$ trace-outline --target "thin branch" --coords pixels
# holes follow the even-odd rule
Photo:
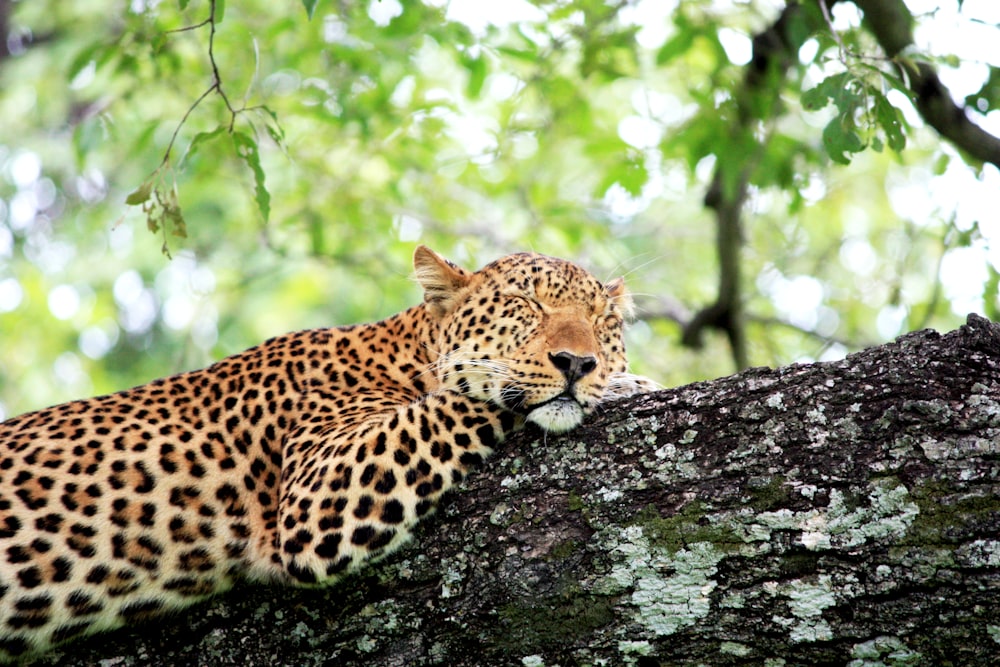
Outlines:
[[[9,46],[10,36],[10,16],[13,10],[13,4],[12,0],[0,0],[0,63],[11,55]]]
[[[172,34],[193,31],[210,24],[213,23],[214,17],[214,1],[210,10],[210,17],[199,23],[168,30],[164,31],[164,34]]]
[[[742,315],[742,289],[740,251],[743,241],[741,212],[747,189],[746,176],[749,168],[745,166],[738,185],[733,192],[726,193],[723,181],[723,168],[720,164],[716,171],[711,185],[705,197],[705,205],[715,211],[717,220],[716,249],[719,261],[719,287],[715,302],[697,312],[684,328],[682,335],[682,345],[699,349],[702,344],[701,336],[705,327],[715,327],[725,332],[729,340],[735,366],[739,370],[749,367],[744,323]]]
[[[158,171],[168,164],[172,150],[180,131],[189,117],[205,98],[218,88],[218,84],[215,83],[201,94],[187,110],[182,117],[176,126],[166,149],[160,165],[157,170]]]
[[[171,154],[181,129],[185,126],[188,119],[197,107],[213,92],[218,93],[230,114],[229,133],[233,132],[235,121],[240,112],[247,110],[246,106],[238,110],[232,106],[223,88],[222,81],[214,51],[217,26],[216,17],[216,0],[209,0],[209,17],[200,23],[166,31],[165,34],[189,32],[209,25],[209,40],[207,52],[212,74],[212,84],[192,103],[176,126],[166,149],[161,163],[154,173],[159,171],[169,164]]]
[[[230,134],[233,130],[235,120],[238,113],[231,104],[222,86],[222,81],[214,51],[214,46],[217,24],[215,20],[216,12],[216,0],[210,0],[210,7],[211,15],[208,53],[209,61],[211,65],[213,80],[213,86],[223,100],[231,115],[229,129]]]
[[[153,233],[162,230],[164,240],[162,251],[169,258],[168,228],[175,236],[186,236],[186,226],[178,199],[176,177],[172,174],[171,156],[181,130],[187,123],[191,115],[210,94],[217,93],[222,99],[230,114],[228,132],[232,135],[237,116],[244,111],[251,110],[244,105],[240,110],[234,109],[224,89],[214,50],[218,7],[217,0],[209,0],[209,17],[202,22],[167,31],[165,34],[190,32],[208,26],[209,30],[208,55],[212,76],[212,82],[187,109],[174,129],[160,163],[143,183],[126,198],[126,205],[140,205],[147,220],[147,226]]]
[[[661,295],[650,296],[636,300],[636,319],[641,321],[660,320],[667,320],[683,326],[692,320],[692,313],[682,302],[669,296]]]
[[[839,33],[834,27],[828,4],[825,0],[820,0],[819,3],[823,16],[829,30],[830,34],[838,46],[838,50],[841,62],[846,60],[848,51]]]

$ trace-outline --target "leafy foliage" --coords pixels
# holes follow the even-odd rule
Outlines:
[[[717,169],[731,191],[747,179],[746,226],[742,262],[752,364],[835,357],[916,326],[952,327],[968,309],[997,311],[997,273],[990,250],[994,231],[969,199],[998,180],[994,169],[971,164],[917,123],[905,80],[885,61],[848,5],[837,4],[830,23],[813,7],[788,24],[786,38],[796,52],[785,72],[747,94],[751,39],[776,19],[773,4],[753,1],[726,9],[706,0],[680,3],[587,1],[499,3],[382,0],[294,5],[214,0],[119,4],[98,0],[87,3],[15,3],[11,55],[0,61],[0,275],[0,415],[90,393],[116,389],[216,359],[281,331],[378,318],[420,298],[406,279],[413,245],[418,239],[473,267],[499,254],[526,248],[577,259],[607,278],[624,273],[638,296],[641,317],[630,337],[636,369],[673,384],[732,372],[725,339],[711,336],[704,351],[678,349],[679,320],[713,298],[717,281],[714,218],[702,201]],[[997,63],[989,63],[965,100],[986,121],[997,118]],[[956,68],[964,62],[938,54],[930,62]]]
[[[804,108],[809,111],[818,111],[832,101],[838,110],[823,130],[823,145],[832,161],[842,164],[850,164],[847,153],[857,153],[869,146],[880,152],[886,142],[893,151],[900,152],[905,148],[906,138],[903,130],[904,122],[901,111],[890,103],[886,96],[876,84],[856,76],[847,70],[827,77],[815,87],[804,92],[801,99]],[[877,82],[892,81],[896,90],[902,90],[902,85],[891,75],[876,70]]]

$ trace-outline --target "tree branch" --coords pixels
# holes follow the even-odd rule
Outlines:
[[[788,29],[790,23],[802,13],[798,3],[790,3],[769,28],[754,37],[752,59],[747,68],[741,89],[736,92],[737,118],[731,129],[734,138],[746,137],[750,140],[734,141],[734,145],[757,145],[756,149],[745,155],[718,155],[713,179],[705,197],[705,205],[716,213],[716,250],[719,261],[719,285],[716,300],[696,313],[683,329],[682,344],[700,349],[704,329],[709,326],[724,331],[729,340],[735,366],[739,371],[749,366],[742,302],[740,251],[743,242],[742,211],[750,176],[763,150],[752,138],[758,122],[774,110],[787,69],[794,61],[796,45],[792,44]]]
[[[746,194],[746,168],[742,171],[739,183],[733,192],[726,193],[723,181],[724,166],[718,166],[705,199],[705,205],[716,212],[716,251],[719,261],[719,286],[715,302],[696,313],[686,325],[682,333],[682,344],[696,349],[702,346],[701,336],[705,327],[710,326],[724,331],[729,340],[735,366],[739,371],[749,366],[746,345],[745,324],[742,314],[742,297],[740,251],[743,241],[741,213]],[[727,158],[720,156],[719,161]]]
[[[0,0],[0,64],[11,55],[9,45],[12,36],[10,34],[10,17],[13,6],[12,0]]]
[[[274,664],[364,666],[684,665],[745,665],[780,659],[787,665],[849,664],[851,660],[907,664],[993,665],[1000,589],[1000,327],[972,315],[967,326],[943,336],[925,330],[833,363],[761,369],[612,404],[580,429],[559,438],[529,430],[509,441],[417,535],[417,544],[328,590],[244,586],[192,612],[151,626],[94,638],[44,660],[46,664],[191,665]]]
[[[915,107],[925,121],[944,138],[976,160],[991,163],[1000,167],[1000,139],[984,130],[969,119],[964,108],[957,105],[931,65],[925,62],[916,62],[906,56],[906,50],[914,45],[912,31],[913,17],[902,0],[856,0],[856,4],[864,13],[867,25],[885,52],[894,62],[899,73],[914,94]]]

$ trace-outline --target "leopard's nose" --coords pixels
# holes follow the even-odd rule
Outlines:
[[[549,352],[549,357],[551,361],[560,371],[569,383],[572,384],[584,376],[594,371],[597,366],[597,361],[595,357],[590,355],[583,356],[579,356],[567,351],[562,351],[555,353]]]

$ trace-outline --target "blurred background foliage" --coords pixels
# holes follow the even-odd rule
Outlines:
[[[672,386],[736,371],[726,336],[708,331],[699,350],[679,345],[685,321],[716,297],[720,269],[714,213],[703,200],[716,173],[730,186],[743,175],[740,314],[746,326],[747,363],[764,366],[835,358],[918,327],[954,328],[971,309],[996,317],[999,256],[995,239],[1000,178],[994,165],[970,159],[923,123],[898,71],[884,58],[853,3],[835,3],[825,17],[814,1],[787,27],[793,56],[768,92],[746,86],[754,36],[763,33],[787,7],[777,0],[506,0],[497,4],[474,0],[307,0],[299,5],[248,0],[96,0],[52,3],[0,0],[0,23],[6,38],[0,73],[0,418],[71,398],[112,391],[208,363],[288,330],[379,319],[417,302],[420,293],[408,278],[413,247],[421,241],[470,268],[524,248],[575,259],[603,278],[625,275],[638,300],[638,319],[629,332],[633,368]],[[994,0],[934,3],[910,1],[917,44],[905,55],[937,67],[953,95],[984,128],[1000,129],[997,31],[1000,15]]]

